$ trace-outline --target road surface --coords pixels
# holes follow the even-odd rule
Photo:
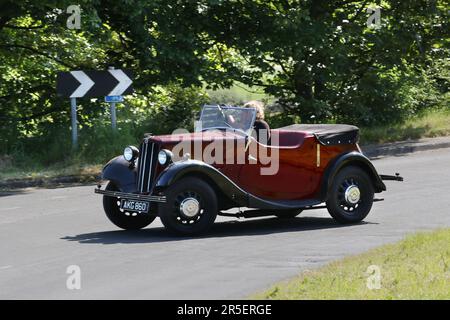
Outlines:
[[[178,238],[167,235],[158,219],[142,231],[132,232],[119,230],[107,220],[103,212],[100,196],[93,193],[93,186],[52,189],[28,189],[0,196],[0,299],[7,299],[194,299],[223,299],[244,298],[254,292],[265,289],[274,282],[289,278],[304,270],[318,267],[330,261],[366,251],[371,248],[399,240],[407,234],[421,230],[450,227],[450,149],[442,149],[395,157],[373,161],[379,173],[392,174],[398,171],[405,177],[405,182],[386,182],[389,191],[379,195],[384,197],[386,201],[376,203],[364,223],[347,226],[337,225],[324,210],[306,211],[293,220],[280,220],[273,217],[250,219],[219,218],[209,235],[199,238]],[[81,272],[81,290],[69,290],[65,284],[68,278],[67,267],[77,265]]]

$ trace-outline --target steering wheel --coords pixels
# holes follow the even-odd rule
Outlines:
[[[229,122],[228,124],[227,117],[224,113],[223,110],[219,104],[218,107],[218,108],[220,112],[222,118],[222,122],[228,127],[234,129],[235,129]]]

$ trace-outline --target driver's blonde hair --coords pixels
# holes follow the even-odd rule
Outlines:
[[[263,120],[264,118],[264,103],[260,101],[254,100],[250,101],[244,104],[245,109],[246,108],[255,108],[256,110],[256,120]]]

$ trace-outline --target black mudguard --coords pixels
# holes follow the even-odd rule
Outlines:
[[[109,161],[104,167],[102,171],[102,179],[112,181],[122,192],[133,193],[137,191],[137,186],[136,182],[137,178],[137,170],[134,166],[130,166],[130,162],[126,161],[123,156],[119,156]]]
[[[346,166],[351,165],[357,166],[363,169],[369,176],[372,180],[375,192],[378,193],[386,190],[386,187],[377,171],[369,159],[359,152],[354,151],[352,152],[344,153],[337,157],[329,163],[324,173],[321,184],[320,195],[320,199],[325,202],[327,199],[328,192],[331,187],[334,178],[337,173],[341,169]]]
[[[158,176],[156,184],[155,184],[153,193],[157,193],[162,191],[178,181],[182,178],[188,176],[195,176],[209,183],[215,189],[216,193],[220,192],[227,196],[232,201],[239,205],[243,206],[248,204],[248,193],[243,190],[230,179],[214,167],[202,161],[194,160],[189,159],[172,163]]]

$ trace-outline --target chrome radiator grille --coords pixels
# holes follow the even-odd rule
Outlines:
[[[155,177],[157,164],[157,157],[159,150],[159,146],[153,142],[149,141],[148,139],[144,139],[144,140],[140,146],[139,154],[138,169],[138,175],[137,179],[138,183],[138,191],[142,193],[146,193],[151,191],[152,185]]]

